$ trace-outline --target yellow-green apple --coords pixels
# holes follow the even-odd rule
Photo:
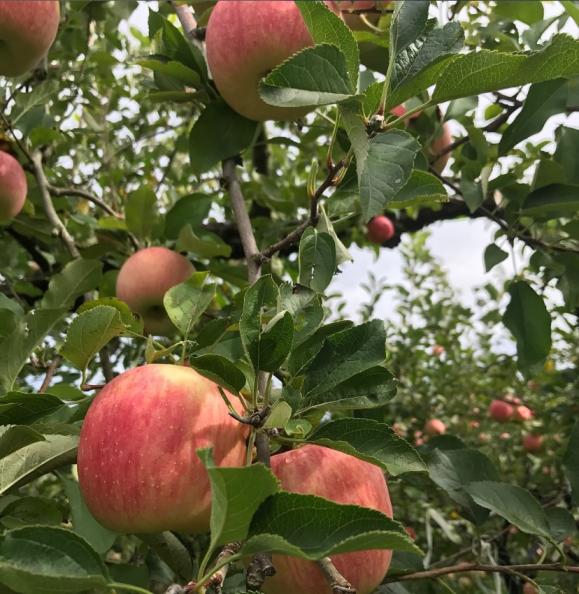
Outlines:
[[[522,421],[526,421],[531,420],[534,416],[533,411],[528,407],[524,405],[520,405],[514,408],[514,420]]]
[[[170,288],[186,280],[195,270],[193,266],[183,255],[163,247],[149,247],[136,252],[127,259],[119,271],[116,283],[116,294],[118,298],[126,302],[132,310],[143,317],[145,330],[153,335],[167,335],[175,332],[163,306],[163,297]]]
[[[543,442],[542,436],[537,434],[533,434],[529,433],[524,435],[522,441],[523,447],[526,451],[531,453],[535,453],[541,450]]]
[[[370,242],[380,244],[391,239],[395,234],[395,226],[391,219],[383,215],[379,215],[370,220],[367,225],[367,237]]]
[[[514,412],[514,407],[510,404],[502,400],[495,399],[491,403],[489,407],[488,412],[489,416],[494,420],[500,422],[505,422],[511,420],[513,416]]]
[[[306,108],[277,107],[266,104],[259,95],[258,89],[261,78],[292,55],[314,44],[300,11],[294,2],[270,0],[220,0],[213,9],[206,30],[206,45],[207,61],[215,83],[224,100],[236,111],[247,118],[258,121],[271,120],[292,120],[302,117],[312,109]],[[332,2],[325,3],[332,8]]]
[[[446,426],[442,420],[438,419],[431,419],[426,422],[424,429],[424,433],[429,436],[435,436],[444,434],[446,431]]]
[[[429,151],[432,157],[436,156],[444,149],[452,143],[452,135],[449,123],[445,122],[433,140],[429,148]],[[431,167],[439,174],[441,174],[450,159],[450,152],[446,152],[445,154],[440,156],[436,161],[431,164]]]
[[[341,452],[315,445],[306,445],[297,449],[272,456],[271,468],[280,481],[283,489],[293,492],[320,496],[342,504],[352,504],[378,510],[392,518],[392,507],[385,478],[381,470],[377,467]],[[317,564],[293,557],[274,555],[273,562],[277,572],[275,576],[266,580],[262,588],[266,594],[331,594],[331,590]],[[384,549],[335,555],[332,560],[337,569],[353,586],[358,594],[369,594],[378,586],[384,577],[390,564],[392,552]]]
[[[36,66],[46,54],[56,38],[60,17],[59,0],[0,0],[0,75],[7,76],[20,76]]]
[[[230,416],[216,384],[188,367],[164,364],[151,364],[129,370],[116,377],[99,392],[89,409],[82,427],[78,452],[78,469],[81,491],[88,507],[97,520],[110,529],[125,533],[149,533],[170,530],[192,533],[206,532],[209,526],[211,498],[208,474],[196,453],[197,448],[212,447],[216,464],[223,467],[242,466],[245,458],[246,428]],[[229,399],[241,414],[241,404],[236,397],[229,395]]]
[[[24,204],[27,193],[27,183],[24,171],[20,164],[13,156],[6,152],[0,151],[0,222],[7,222],[16,216],[21,210]]]

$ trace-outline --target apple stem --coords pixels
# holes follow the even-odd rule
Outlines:
[[[356,591],[353,587],[342,575],[337,569],[329,557],[325,557],[316,562],[322,571],[327,582],[332,590],[332,594],[356,594]]]

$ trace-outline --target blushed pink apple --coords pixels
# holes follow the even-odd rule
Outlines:
[[[151,247],[137,251],[126,260],[119,272],[116,284],[116,294],[118,298],[126,302],[134,312],[140,314],[143,318],[146,332],[156,335],[167,335],[175,331],[165,311],[163,304],[163,297],[170,288],[186,280],[195,270],[193,266],[183,255],[163,247]]]
[[[434,139],[431,144],[429,150],[432,156],[435,156],[452,143],[452,135],[449,123],[445,122],[442,126],[442,128],[439,133]],[[431,166],[437,173],[441,174],[450,159],[450,152],[447,152],[435,161]]]
[[[206,532],[209,526],[211,495],[208,475],[196,452],[197,448],[212,447],[216,465],[227,467],[244,465],[247,429],[230,416],[216,384],[187,367],[167,364],[152,364],[129,370],[118,376],[103,388],[91,404],[82,427],[78,452],[78,469],[81,491],[90,510],[97,520],[110,529],[125,533],[149,533],[170,530],[192,533]],[[229,400],[241,410],[241,403],[231,394]]]
[[[526,421],[530,420],[534,417],[534,413],[530,408],[524,405],[520,405],[514,408],[514,420],[522,421]]]
[[[495,399],[491,403],[488,410],[489,416],[494,420],[500,422],[506,422],[512,419],[514,412],[514,407],[510,404],[502,400]]]
[[[536,453],[540,451],[542,447],[543,443],[543,439],[541,435],[528,433],[524,435],[522,441],[524,449],[528,452],[532,453]]]
[[[432,348],[432,354],[435,356],[440,357],[445,353],[445,349],[444,346],[436,344]]]
[[[283,489],[293,492],[317,495],[344,504],[353,504],[378,510],[392,518],[392,507],[385,478],[381,470],[375,466],[343,453],[316,445],[308,445],[271,457],[271,469],[280,480]],[[266,594],[331,594],[331,590],[319,568],[315,563],[292,557],[274,555],[273,563],[277,571],[275,576],[266,580],[262,588]],[[390,564],[392,552],[384,549],[334,555],[332,560],[337,569],[353,586],[358,594],[369,594],[379,585],[386,573]]]
[[[0,222],[6,222],[18,215],[22,208],[26,199],[27,193],[27,182],[25,174],[21,165],[13,156],[6,152],[0,150]]]
[[[395,226],[391,219],[383,215],[379,215],[370,220],[367,225],[367,237],[370,242],[380,244],[391,239],[395,234]]]
[[[429,436],[435,436],[444,434],[446,431],[446,426],[442,420],[438,419],[431,419],[426,422],[424,429],[424,433]]]
[[[206,45],[207,61],[215,83],[221,95],[231,108],[247,118],[258,121],[272,120],[293,120],[301,117],[312,110],[307,108],[287,108],[268,105],[261,98],[258,91],[260,80],[281,63],[294,54],[314,44],[299,9],[293,1],[258,0],[220,0],[213,9],[206,30]],[[326,2],[331,8],[333,2]]]
[[[46,54],[55,40],[58,29],[60,17],[59,0],[0,0],[0,75],[7,76],[20,76],[36,66]]]

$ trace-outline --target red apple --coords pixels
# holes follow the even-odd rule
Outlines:
[[[246,428],[230,416],[216,384],[187,367],[167,364],[152,364],[130,370],[115,378],[101,390],[91,405],[82,427],[78,452],[78,469],[80,485],[84,499],[95,518],[109,529],[125,533],[150,533],[168,530],[196,533],[207,531],[209,526],[211,496],[208,475],[196,453],[197,448],[212,447],[216,464],[227,467],[244,465]],[[238,399],[230,394],[230,402],[242,409]]]
[[[20,76],[36,66],[46,54],[56,38],[60,17],[59,0],[0,0],[0,76]]]
[[[392,518],[392,507],[386,482],[383,473],[378,467],[338,451],[314,445],[307,445],[298,449],[272,456],[271,463],[272,470],[279,479],[284,490],[293,492],[317,495],[344,504],[353,504],[378,510]],[[277,571],[275,576],[266,580],[262,589],[267,594],[331,594],[331,590],[319,568],[315,563],[292,557],[274,555],[273,563]],[[392,552],[384,549],[335,555],[332,560],[338,570],[353,586],[358,594],[369,594],[379,585],[386,573],[390,564]]]
[[[432,346],[432,353],[433,355],[438,357],[442,356],[445,352],[445,348],[441,345],[437,345],[439,344]]]
[[[367,237],[370,242],[380,244],[391,239],[395,234],[395,226],[391,219],[383,215],[379,215],[370,220],[367,225]]]
[[[170,288],[186,280],[195,270],[192,264],[182,255],[163,247],[150,247],[138,251],[127,259],[121,268],[116,283],[116,294],[118,298],[126,302],[132,310],[143,317],[146,332],[156,335],[173,334],[175,330],[166,313],[163,304],[163,297]]]
[[[444,434],[446,431],[446,425],[441,420],[437,419],[431,419],[427,421],[424,427],[424,433],[430,436],[435,436]]]
[[[534,416],[533,411],[528,407],[524,405],[520,405],[514,408],[514,420],[525,421],[531,420]]]
[[[220,0],[213,9],[206,30],[206,45],[207,61],[215,83],[224,100],[236,111],[247,118],[258,121],[271,120],[294,120],[310,112],[310,108],[285,108],[268,105],[260,98],[258,90],[261,78],[292,55],[314,43],[297,6],[292,1],[259,0]],[[326,2],[331,8],[332,2]]]
[[[531,583],[526,581],[523,587],[523,594],[539,594],[539,592],[535,586]]]
[[[491,435],[488,433],[480,433],[479,436],[479,441],[482,443],[489,443],[491,440]]]
[[[24,204],[27,194],[27,183],[25,174],[19,162],[7,152],[0,151],[0,222],[7,222],[16,216],[21,210]],[[0,2],[0,20],[1,16],[2,5]],[[1,40],[0,43],[0,52],[2,45]]]
[[[541,450],[543,442],[542,436],[537,434],[527,434],[523,436],[522,444],[523,442],[523,448],[528,452],[532,453],[536,453]]]
[[[404,528],[406,532],[410,537],[412,540],[416,540],[417,536],[416,532],[413,527],[407,526]]]
[[[511,420],[513,416],[514,412],[514,407],[510,404],[502,400],[493,400],[490,405],[488,411],[490,417],[494,420],[500,422],[505,422]]]
[[[432,156],[439,154],[445,148],[452,143],[452,136],[450,126],[448,122],[445,122],[442,126],[442,128],[432,142],[429,149]],[[437,173],[441,174],[450,159],[450,152],[447,152],[434,162],[431,166]]]

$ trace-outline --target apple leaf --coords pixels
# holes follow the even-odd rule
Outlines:
[[[87,542],[69,530],[57,527],[41,526],[30,526],[9,531],[0,537],[0,583],[19,592],[35,592],[35,594],[64,594],[104,587],[109,583],[108,571],[99,555],[89,546]]]
[[[344,54],[334,45],[323,44],[307,48],[296,54],[277,67],[263,79],[260,85],[260,96],[267,104],[283,107],[311,107],[334,104],[350,98],[354,95],[354,89],[350,81]]]
[[[333,238],[327,233],[318,231],[310,226],[303,234],[300,241],[299,250],[299,283],[319,293],[323,293],[332,280],[336,267],[336,247]]]
[[[342,123],[350,141],[356,160],[356,169],[359,177],[364,170],[369,151],[369,140],[363,110],[363,106],[359,98],[354,99],[342,102],[339,107]]]
[[[87,260],[79,258],[66,264],[62,271],[52,277],[49,283],[49,287],[42,300],[41,305],[42,309],[54,309],[70,307],[78,297],[98,287],[102,277],[102,263],[96,260]]]
[[[211,102],[204,110],[191,129],[189,140],[189,154],[192,171],[198,176],[223,160],[237,155],[249,146],[255,137],[258,124],[240,115],[223,102]]]
[[[571,432],[565,455],[564,453],[563,464],[567,478],[571,486],[572,494],[575,504],[579,506],[579,421],[576,421]]]
[[[208,282],[208,272],[195,272],[187,280],[173,287],[166,292],[163,300],[164,306],[170,319],[180,332],[186,338],[199,320],[215,296],[216,288],[216,284]]]
[[[114,297],[106,297],[95,300],[86,301],[78,308],[77,313],[80,314],[96,307],[103,306],[116,308],[119,313],[122,321],[128,329],[139,334],[143,333],[143,321],[138,315],[134,314],[126,303]]]
[[[63,521],[63,511],[54,500],[39,497],[25,496],[11,501],[0,509],[0,524],[4,527],[10,529],[33,525],[46,525],[59,526]],[[4,501],[9,498],[3,498]]]
[[[550,533],[553,538],[556,542],[563,542],[567,537],[572,537],[576,534],[577,530],[574,517],[568,510],[561,507],[555,507],[553,508],[547,508],[544,510],[548,520]]]
[[[516,339],[518,362],[520,368],[525,369],[545,359],[551,350],[551,318],[543,300],[531,287],[527,282],[517,281],[510,286],[509,291],[511,299],[503,316],[503,322]]]
[[[369,151],[365,168],[359,180],[361,206],[363,219],[367,222],[375,216],[383,213],[384,209],[389,203],[407,183],[411,175],[415,158],[421,147],[416,139],[404,131],[392,130],[385,133],[379,134],[370,140]]]
[[[152,534],[139,534],[138,538],[144,542],[153,551],[181,578],[188,581],[192,578],[194,571],[190,552],[177,536],[173,533],[169,531]],[[148,578],[145,583],[148,583]]]
[[[125,203],[125,218],[128,230],[132,232],[138,239],[146,239],[159,236],[164,225],[159,213],[156,194],[151,188],[146,187],[142,187],[129,195]]]
[[[310,560],[318,560],[329,555],[366,550],[389,549],[420,553],[399,522],[394,521],[379,511],[354,505],[342,505],[317,496],[283,492],[268,497],[258,508],[249,527],[248,538],[241,550],[243,555],[251,555],[260,552],[270,552],[292,556]]]
[[[427,467],[416,450],[406,441],[400,437],[387,425],[371,419],[357,418],[346,418],[334,420],[321,425],[308,436],[307,441],[341,451],[381,467],[385,471],[394,476],[407,472],[415,472],[426,471]]]
[[[476,503],[494,512],[504,518],[525,533],[534,534],[550,539],[549,523],[544,511],[535,497],[526,489],[505,483],[490,481],[472,482],[465,487],[465,491],[473,498]]]
[[[328,8],[324,2],[318,1],[296,2],[315,44],[331,44],[337,47],[345,57],[352,87],[356,89],[359,72],[359,49],[351,30],[340,17]]]
[[[54,412],[63,406],[63,402],[58,398],[49,394],[35,394],[15,392],[10,392],[0,397],[0,425],[19,425],[30,424]]]
[[[213,354],[206,354],[208,355],[194,356],[190,359],[191,367],[195,369],[205,376],[214,381],[227,390],[233,393],[238,393],[244,386],[246,382],[245,374],[228,359],[222,356]]]
[[[179,198],[165,216],[165,236],[169,239],[177,239],[181,230],[186,224],[190,225],[192,229],[199,227],[208,215],[211,207],[212,201],[211,197],[200,193],[195,193]]]
[[[490,243],[486,248],[484,253],[484,257],[485,271],[488,272],[497,265],[503,261],[508,258],[508,253],[502,249],[494,243]]]
[[[395,10],[390,38],[391,40],[391,45],[395,50],[396,56],[413,42],[420,37],[427,24],[430,0],[405,0],[399,3]]]
[[[228,258],[231,254],[231,246],[226,243],[217,235],[206,231],[199,235],[194,232],[190,224],[186,223],[181,229],[178,236],[176,246],[177,251],[187,251],[197,255],[198,257],[211,259],[218,257],[223,257]]]
[[[154,57],[140,60],[136,63],[143,67],[170,77],[190,87],[196,88],[201,85],[201,78],[199,73],[180,62],[172,60],[161,60]]]
[[[122,335],[126,328],[117,309],[109,306],[97,306],[78,315],[71,323],[64,343],[61,349],[61,355],[81,370],[85,370],[93,356],[113,338]]]
[[[445,202],[449,201],[448,195],[441,181],[433,175],[429,173],[415,169],[406,183],[388,204],[389,208],[406,208],[414,206],[430,205],[430,204]]]
[[[575,215],[579,209],[579,192],[577,186],[558,184],[554,184],[541,187],[528,194],[523,205],[523,213],[538,220],[545,220],[561,218]]]
[[[294,329],[292,315],[287,311],[282,311],[277,314],[268,324],[261,333],[259,349],[259,369],[265,371],[274,372],[283,364],[291,349]]]
[[[14,452],[33,443],[46,440],[43,435],[31,427],[23,425],[18,425],[14,426],[0,426],[0,459],[4,458]],[[0,399],[0,403],[4,399]]]

